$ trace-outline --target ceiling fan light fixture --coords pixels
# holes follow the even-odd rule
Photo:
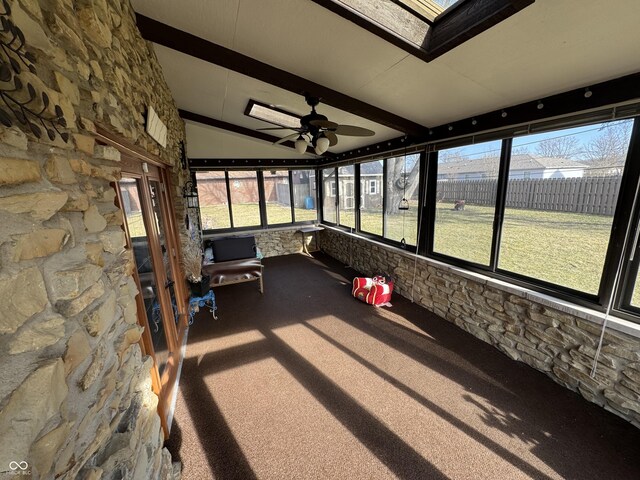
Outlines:
[[[300,135],[295,142],[295,150],[300,154],[304,154],[306,151],[308,144],[306,140],[304,139],[302,135]]]
[[[321,136],[316,140],[315,151],[318,155],[321,155],[327,151],[329,147],[330,143],[330,139],[324,136]]]

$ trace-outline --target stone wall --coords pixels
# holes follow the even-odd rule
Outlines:
[[[297,229],[283,229],[281,230],[264,230],[255,234],[256,238],[256,243],[260,249],[265,258],[269,257],[299,253],[303,253],[302,233],[296,233]],[[307,234],[305,238],[308,251],[314,251],[316,248],[313,235]]]
[[[523,362],[545,373],[555,381],[580,394],[585,398],[624,418],[640,428],[640,339],[609,328],[606,332],[594,379],[590,375],[602,327],[587,313],[577,315],[577,309],[569,308],[547,297],[505,283],[420,257],[416,261],[414,256],[400,250],[330,229],[322,232],[318,241],[323,251],[366,275],[388,272],[396,281],[394,292],[408,298],[480,339],[494,346],[514,360]]]
[[[40,100],[42,91],[52,100],[46,114],[53,114],[53,104],[62,106],[70,138],[66,144],[60,137],[40,139],[14,119],[12,128],[0,127],[0,352],[0,473],[9,471],[9,462],[26,462],[33,478],[134,478],[138,479],[175,478],[169,453],[162,449],[163,437],[156,409],[158,400],[151,390],[151,358],[142,356],[138,342],[142,331],[136,322],[135,287],[131,274],[131,255],[125,249],[121,213],[115,205],[114,182],[120,177],[120,152],[95,143],[94,134],[98,124],[170,164],[179,219],[185,215],[179,192],[186,173],[179,169],[179,141],[184,140],[184,128],[151,46],[140,37],[129,0],[10,0],[11,18],[24,34],[27,50],[33,54],[36,74],[23,69],[20,79],[33,85]],[[144,127],[146,105],[152,105],[169,129],[166,150],[145,134]],[[24,101],[27,91],[16,94]]]
[[[284,229],[270,229],[254,231],[246,233],[239,233],[208,235],[204,238],[208,239],[239,235],[254,235],[256,239],[256,244],[265,258],[269,257],[301,253],[303,252],[303,246],[301,233],[297,232],[297,227]],[[305,240],[308,250],[312,251],[316,250],[315,237],[311,234],[307,234]]]

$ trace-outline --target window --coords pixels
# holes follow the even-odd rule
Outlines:
[[[324,221],[335,224],[337,223],[336,194],[337,194],[336,187],[336,168],[321,169],[323,185],[322,191],[323,195],[322,210],[322,216]]]
[[[315,170],[309,169],[303,170],[270,170],[260,171],[250,170],[197,172],[196,177],[203,231],[243,228],[247,229],[290,224],[296,222],[317,222]]]
[[[212,171],[210,172],[196,172],[197,187],[200,207],[200,213],[202,221],[202,228],[205,230],[213,230],[231,228],[231,223],[225,172],[223,171]]]
[[[386,183],[384,187],[384,192],[386,208],[384,214],[384,234],[385,238],[399,242],[403,240],[409,245],[416,245],[417,241],[419,196],[420,162],[420,154],[411,155],[386,159]],[[399,210],[400,201],[405,197],[409,202],[409,210]]]
[[[611,232],[613,218],[627,155],[633,120],[624,120],[514,138],[509,172],[534,167],[541,172],[539,177],[528,179],[509,175],[498,265],[500,269],[590,294],[598,293]]]
[[[289,171],[285,170],[277,170],[272,171],[264,171],[263,176],[265,201],[266,205],[267,225],[275,225],[289,223],[293,222],[291,203],[291,195],[289,177]]]
[[[293,186],[294,218],[294,222],[313,221],[317,221],[316,196],[316,178],[314,170],[292,170]]]
[[[252,100],[250,100],[245,110],[245,115],[279,126],[298,128],[300,127],[300,117],[290,112],[280,109]]]
[[[234,228],[249,227],[261,226],[260,211],[260,201],[258,187],[257,172],[253,171],[228,171],[229,181],[229,186],[232,214]]]
[[[378,187],[382,180],[384,169],[384,160],[377,160],[372,162],[365,162],[360,165],[361,191],[360,216],[360,230],[376,235],[383,236],[383,230],[384,196],[380,191]]]
[[[355,168],[353,164],[348,166],[338,168],[339,194],[339,221],[340,225],[351,228],[355,228],[354,190],[355,172]]]
[[[433,252],[484,265],[490,265],[499,167],[502,141],[492,141],[459,148],[440,150],[438,154],[437,168],[438,178],[448,178],[448,180],[437,180],[436,199],[433,234]]]

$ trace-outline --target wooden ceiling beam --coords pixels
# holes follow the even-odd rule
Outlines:
[[[277,68],[232,50],[142,15],[136,13],[137,25],[143,37],[147,40],[247,76],[281,88],[302,96],[306,94],[321,98],[323,103],[407,134],[423,135],[428,131],[426,127],[382,109],[286,71]]]

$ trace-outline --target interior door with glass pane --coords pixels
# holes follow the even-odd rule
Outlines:
[[[165,331],[160,289],[158,283],[159,273],[157,269],[163,267],[155,264],[152,254],[151,238],[145,218],[142,195],[142,179],[130,178],[123,178],[119,183],[120,194],[123,202],[122,208],[127,226],[134,258],[141,296],[148,327],[148,334],[159,375],[162,378],[170,353],[170,342]]]
[[[158,239],[160,246],[163,260],[163,264],[166,280],[164,287],[171,301],[171,305],[172,317],[176,325],[178,325],[180,316],[179,313],[175,291],[175,283],[170,258],[173,254],[171,246],[168,243],[165,231],[165,219],[161,207],[161,187],[159,181],[155,180],[149,180],[151,203],[153,216],[158,234]]]
[[[165,282],[164,287],[171,304],[171,314],[177,335],[177,344],[181,345],[183,334],[187,324],[185,311],[185,307],[182,301],[186,295],[183,288],[184,282],[174,274],[179,270],[178,248],[175,236],[170,233],[175,231],[168,195],[168,189],[163,182],[163,178],[156,178],[149,178],[149,187],[152,211],[162,255],[163,268],[165,276]]]
[[[142,163],[123,158],[123,178],[117,183],[119,200],[124,216],[128,247],[132,251],[135,263],[135,278],[139,291],[136,301],[138,306],[138,322],[144,329],[142,340],[143,351],[154,358],[156,367],[152,373],[154,388],[159,397],[158,409],[166,435],[168,435],[170,412],[181,352],[180,346],[186,327],[186,309],[184,301],[185,290],[174,281],[181,275],[178,260],[176,228],[172,218],[168,188],[163,184],[165,173],[159,168],[149,164],[143,171]]]

